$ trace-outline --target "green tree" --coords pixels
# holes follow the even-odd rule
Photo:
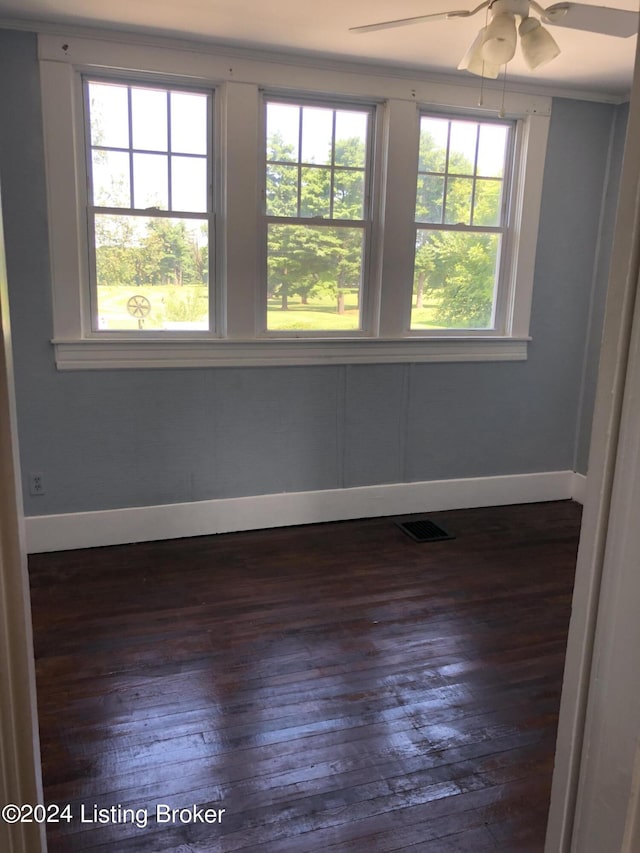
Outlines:
[[[418,237],[419,247],[416,253],[416,263],[421,263],[421,269],[417,271],[416,276],[422,274],[428,279],[429,290],[440,298],[434,318],[444,327],[463,328],[487,328],[490,324],[492,312],[498,240],[497,235],[451,231],[420,231]]]
[[[200,239],[197,238],[195,234],[189,235],[189,249],[191,256],[194,274],[194,278],[193,283],[207,285],[209,278],[209,260],[208,231],[208,226],[203,223],[200,229]]]
[[[294,293],[300,294],[305,302],[318,281],[319,267],[314,234],[308,234],[305,228],[294,225],[273,225],[268,228],[268,294],[281,298],[281,310],[287,310],[289,297]],[[298,166],[291,163],[294,153],[293,146],[286,144],[280,133],[274,133],[267,141],[266,209],[269,216],[298,216]]]
[[[175,222],[168,218],[154,217],[147,221],[147,233],[140,247],[140,264],[139,269],[140,283],[159,284],[171,284],[179,286],[192,283],[202,283],[196,264],[197,254],[194,250],[194,237],[188,234],[185,224],[181,221]]]
[[[289,297],[296,293],[305,305],[315,292],[331,292],[337,300],[337,312],[343,313],[346,289],[359,289],[361,276],[362,230],[357,228],[310,225],[270,225],[268,239],[268,268],[269,294],[280,297],[282,310],[287,310]],[[301,171],[299,205],[298,210],[298,166],[289,164],[293,158],[293,147],[286,145],[277,133],[268,139],[267,150],[268,160],[275,160],[267,164],[267,213],[276,216],[329,217],[331,213],[332,174],[330,169],[319,166],[302,167]],[[364,189],[364,144],[359,138],[338,140],[334,153],[335,170],[333,176],[333,219],[359,220],[363,218]]]
[[[101,286],[131,285],[136,282],[137,272],[137,254],[138,250],[135,239],[134,227],[130,217],[97,214],[95,218],[94,228],[96,252],[96,269],[97,283]]]
[[[422,309],[427,292],[438,302],[434,319],[445,327],[464,328],[487,327],[491,321],[498,241],[496,235],[434,229],[418,229],[414,270],[414,286],[415,308]],[[471,218],[473,181],[465,177],[455,177],[455,173],[471,175],[474,166],[458,153],[450,156],[446,195],[444,178],[434,175],[419,175],[416,209],[416,221],[436,225],[442,222],[449,224],[498,225],[500,218],[499,212],[502,182],[498,180],[476,180],[472,223]],[[422,132],[420,144],[420,171],[444,171],[445,152],[428,132]]]
[[[298,169],[296,164],[292,163],[294,152],[293,146],[285,143],[280,133],[274,133],[267,141],[266,207],[267,214],[275,216],[296,216],[298,212]]]
[[[322,282],[328,266],[327,241],[323,228],[299,225],[273,224],[269,226],[268,281],[268,294],[280,297],[282,310],[288,310],[288,298],[293,294],[299,294],[304,304],[312,293]]]
[[[496,261],[497,239],[494,235],[476,234],[456,234],[447,234],[450,238],[450,255],[451,259],[442,300],[437,311],[437,319],[448,327],[471,328],[487,328],[491,322]]]
[[[323,260],[322,281],[318,284],[319,289],[330,294],[336,299],[337,313],[342,314],[345,310],[345,297],[348,291],[354,290],[359,293],[361,281],[362,259],[362,230],[358,228],[341,227],[343,228],[323,228],[321,238],[321,249]]]
[[[365,181],[364,163],[366,154],[364,142],[361,138],[357,137],[337,141],[335,147],[335,163],[350,169],[338,169],[334,175],[334,209],[333,214],[335,219],[360,220],[364,217]],[[329,286],[337,300],[337,312],[343,314],[345,294],[349,290],[355,290],[360,295],[362,270],[362,248],[363,230],[358,228],[335,228],[331,237],[333,242],[332,269],[336,272]]]

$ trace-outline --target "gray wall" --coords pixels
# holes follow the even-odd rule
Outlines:
[[[596,255],[595,271],[583,372],[582,398],[580,405],[574,469],[583,474],[587,473],[592,420],[595,400],[597,374],[604,320],[608,272],[610,263],[620,178],[629,108],[628,102],[617,108],[612,128],[611,147],[609,162],[610,170],[604,196],[600,234],[600,240]]]
[[[603,244],[594,278],[603,204],[614,205],[607,182],[611,135],[620,111],[611,105],[565,100],[554,101],[545,178],[536,271],[530,356],[525,363],[439,364],[368,366],[56,372],[50,340],[52,329],[42,132],[35,39],[31,34],[0,32],[0,158],[16,369],[20,439],[27,515],[102,509],[265,493],[574,468],[578,439],[586,440],[589,416],[585,356],[589,355],[588,373],[593,373],[593,341],[599,336],[597,314],[591,308],[604,289]],[[43,472],[47,492],[40,497],[29,497],[26,476],[29,471]],[[601,230],[604,241],[610,241],[609,228]],[[619,143],[611,148],[619,158]]]

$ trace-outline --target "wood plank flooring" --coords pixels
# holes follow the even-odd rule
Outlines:
[[[123,853],[278,853],[434,851],[526,853],[543,849],[581,509],[571,501],[429,514],[457,539],[417,545],[387,518],[31,556],[30,565],[45,796],[47,804],[70,805],[71,820],[48,824],[49,853],[80,851]],[[172,809],[191,809],[168,821],[159,804]]]

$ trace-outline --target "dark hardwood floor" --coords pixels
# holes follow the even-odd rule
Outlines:
[[[430,514],[457,539],[418,545],[386,518],[32,556],[30,566],[45,796],[49,804],[70,804],[71,821],[48,825],[50,852],[176,853],[350,851],[473,851],[542,851],[549,794],[581,508],[571,501]],[[157,805],[190,810],[168,822],[156,821]]]

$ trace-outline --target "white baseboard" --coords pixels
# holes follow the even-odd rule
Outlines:
[[[587,479],[585,475],[574,472],[572,478],[572,499],[581,504],[584,504],[584,500],[586,491]]]
[[[26,518],[27,552],[34,553],[102,546],[332,521],[486,506],[568,499],[573,497],[577,476],[571,470],[500,476],[381,485],[319,491],[273,494],[185,503],[30,517]]]

